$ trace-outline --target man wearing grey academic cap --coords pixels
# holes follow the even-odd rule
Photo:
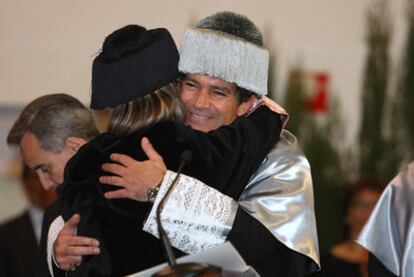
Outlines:
[[[251,178],[238,201],[233,200],[222,193],[188,176],[182,176],[167,202],[162,213],[163,225],[167,230],[173,246],[189,254],[196,253],[227,241],[231,241],[249,265],[252,265],[262,276],[302,276],[319,269],[319,254],[314,210],[312,182],[309,163],[299,148],[295,137],[285,129],[279,141]],[[242,103],[250,103],[250,110],[266,101],[269,57],[268,51],[263,47],[262,35],[256,26],[246,17],[230,12],[220,12],[204,19],[195,27],[187,30],[182,41],[180,53],[179,70],[183,75],[177,86],[180,98],[186,109],[186,123],[194,129],[207,132],[229,124],[239,116],[246,116],[246,111],[239,108]],[[156,151],[152,149],[147,152],[150,159],[144,162],[138,162],[122,155],[115,155],[110,158],[122,166],[103,165],[105,170],[117,176],[105,176],[100,179],[102,183],[115,184],[123,188],[118,192],[113,192],[106,196],[112,198],[124,198],[135,194],[145,186],[152,190],[155,186],[160,191],[143,229],[158,237],[154,215],[159,199],[170,186],[175,173],[167,170],[158,170],[165,167],[161,157],[157,157]],[[71,252],[72,255],[81,255],[81,252]],[[281,120],[286,123],[286,118],[281,114]]]

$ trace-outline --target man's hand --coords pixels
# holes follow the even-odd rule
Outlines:
[[[161,183],[166,172],[166,167],[162,157],[156,152],[150,142],[146,137],[141,140],[141,147],[149,159],[141,162],[137,161],[126,155],[120,154],[112,154],[110,159],[117,163],[107,163],[102,166],[102,169],[118,176],[103,176],[99,179],[101,183],[119,186],[119,190],[108,192],[104,195],[109,199],[120,198],[128,198],[139,201],[148,201],[147,190],[152,187],[156,186]]]
[[[82,256],[87,255],[95,255],[100,253],[99,245],[99,241],[95,239],[86,237],[76,236],[76,228],[80,220],[79,214],[74,214],[64,225],[63,229],[59,233],[53,245],[53,251],[56,263],[60,269],[67,271],[73,270],[73,266],[79,266],[82,261]]]

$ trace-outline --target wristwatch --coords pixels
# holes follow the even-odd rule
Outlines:
[[[148,202],[153,203],[154,203],[156,198],[159,191],[159,187],[156,186],[149,188],[147,191]]]

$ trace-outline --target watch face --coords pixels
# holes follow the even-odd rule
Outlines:
[[[150,188],[147,190],[148,202],[153,203],[154,203],[158,193],[159,189],[158,187],[152,187],[154,188]]]

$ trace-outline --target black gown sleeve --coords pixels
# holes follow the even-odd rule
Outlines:
[[[252,266],[261,276],[279,276],[294,277],[305,276],[309,267],[312,262],[310,258],[295,251],[290,249],[285,245],[277,240],[266,227],[239,207],[236,216],[232,229],[228,236],[228,240],[234,245],[248,265]]]
[[[279,139],[282,128],[282,124],[279,114],[273,112],[266,107],[260,107],[248,117],[239,117],[230,125],[219,128],[206,134],[178,124],[171,131],[177,135],[173,144],[167,133],[168,128],[151,128],[146,134],[159,154],[163,157],[168,169],[175,171],[178,166],[178,159],[184,150],[192,150],[194,159],[184,168],[183,173],[195,178],[237,200],[253,174],[269,152]]]

